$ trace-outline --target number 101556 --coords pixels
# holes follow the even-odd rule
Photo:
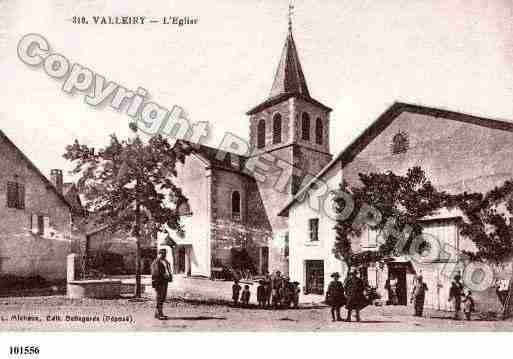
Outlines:
[[[40,351],[38,346],[37,346],[31,345],[33,346],[10,346],[9,349],[9,354],[12,355],[35,355],[39,354]]]

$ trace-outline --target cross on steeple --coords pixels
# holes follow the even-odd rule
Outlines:
[[[294,7],[293,2],[292,4],[292,0],[289,4],[288,9],[288,28],[290,32],[292,29],[292,18]]]

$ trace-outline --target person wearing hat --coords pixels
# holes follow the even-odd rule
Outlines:
[[[282,296],[281,298],[283,282],[283,278],[280,271],[276,271],[276,272],[271,281],[271,288],[272,306],[275,310],[276,309],[281,306]]]
[[[449,301],[455,300],[454,301],[454,306],[455,314],[454,319],[458,319],[457,320],[461,319],[460,316],[462,300],[462,298],[464,295],[464,287],[462,283],[461,282],[461,276],[458,272],[458,274],[456,274],[452,283],[451,286],[449,294]]]
[[[341,307],[346,304],[346,297],[345,297],[343,284],[339,280],[340,276],[338,272],[335,272],[330,276],[334,279],[329,283],[326,295],[326,303],[331,307],[331,311],[332,321],[342,321],[340,311]]]
[[[156,294],[156,303],[155,318],[161,320],[168,318],[163,314],[163,304],[166,300],[168,285],[169,282],[172,282],[172,274],[171,267],[170,263],[166,259],[166,249],[160,249],[158,253],[158,257],[154,260],[151,266],[152,286],[155,290]]]
[[[424,304],[426,291],[429,289],[423,279],[422,275],[418,275],[415,281],[412,292],[411,301],[414,305],[415,316],[422,317],[423,313]]]
[[[346,308],[347,310],[347,322],[351,322],[351,316],[353,309],[356,313],[356,319],[359,323],[360,319],[360,310],[366,306],[366,299],[364,294],[365,288],[365,284],[362,279],[359,278],[357,274],[357,270],[353,269],[347,279],[345,283],[345,290],[347,298]]]
[[[292,303],[294,308],[298,308],[299,306],[299,297],[300,293],[299,282],[295,281],[291,283],[293,292]]]
[[[265,307],[266,295],[265,281],[264,280],[260,280],[257,289],[257,297],[258,307],[262,309]]]
[[[265,291],[264,298],[264,306],[265,308],[269,308],[271,305],[272,285],[272,280],[271,276],[267,273],[265,276],[264,281],[264,287]]]
[[[239,280],[236,276],[234,279],[234,282],[232,286],[232,296],[233,304],[234,306],[238,306],[240,294],[240,292],[242,288],[240,284],[239,285]]]
[[[464,305],[463,311],[465,315],[465,318],[469,321],[471,320],[472,314],[475,310],[475,302],[473,298],[471,290],[468,290],[466,295],[463,301]]]

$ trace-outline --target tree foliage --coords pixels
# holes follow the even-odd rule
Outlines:
[[[460,225],[460,234],[465,237],[470,239],[476,246],[478,252],[464,252],[473,259],[478,260],[490,261],[496,264],[509,260],[513,255],[513,243],[512,239],[513,235],[513,200],[512,196],[513,192],[513,181],[507,180],[501,185],[484,194],[478,193],[465,193],[451,196],[447,195],[446,206],[450,208],[457,208],[464,213],[463,219]]]
[[[64,157],[75,164],[72,173],[78,176],[78,187],[86,201],[86,208],[97,226],[103,226],[111,233],[119,232],[133,235],[136,240],[136,288],[135,297],[141,297],[141,236],[145,231],[147,236],[155,238],[157,232],[173,230],[182,235],[183,231],[178,210],[183,202],[187,201],[181,190],[173,181],[177,177],[176,166],[177,162],[183,163],[190,150],[184,143],[178,142],[173,146],[161,135],[151,137],[146,144],[139,136],[121,141],[113,134],[108,145],[98,151],[76,141],[67,147]],[[136,127],[130,127],[136,132]]]
[[[408,240],[402,248],[405,252],[409,251],[409,241],[422,233],[421,219],[435,215],[443,208],[458,210],[461,220],[458,229],[462,237],[469,239],[476,245],[477,251],[472,253],[465,253],[473,259],[489,261],[498,263],[513,257],[513,224],[512,220],[513,212],[513,181],[508,181],[485,194],[473,193],[450,194],[435,188],[420,167],[414,167],[409,169],[405,175],[397,175],[391,172],[381,173],[359,174],[361,186],[351,186],[345,182],[340,189],[350,195],[354,208],[350,215],[338,219],[335,227],[336,237],[334,253],[350,266],[373,261],[395,254],[398,240],[397,236],[388,235],[387,226],[393,223],[395,230],[403,232],[408,236]],[[369,228],[386,235],[376,252],[353,253],[351,243],[362,236],[363,228]],[[339,214],[343,213],[348,203],[343,197],[336,197],[336,208]],[[368,213],[369,206],[374,210],[362,222],[361,213]],[[363,226],[361,222],[368,223]]]
[[[141,226],[151,221],[157,231],[166,230],[166,226],[181,233],[182,229],[176,209],[176,205],[186,200],[178,186],[173,181],[176,176],[176,163],[184,161],[190,150],[177,143],[174,147],[163,136],[154,136],[146,144],[137,136],[132,139],[120,140],[113,134],[108,145],[97,151],[77,141],[67,147],[64,157],[74,163],[73,174],[79,176],[77,184],[86,201],[85,206],[91,216],[98,225],[107,225],[113,233],[120,230],[132,234],[136,221],[136,198],[140,206]]]
[[[444,194],[437,191],[427,178],[423,170],[419,167],[409,168],[405,176],[397,175],[391,172],[381,173],[359,174],[359,179],[362,184],[360,187],[350,186],[345,182],[342,186],[342,191],[350,194],[352,198],[354,209],[349,217],[343,220],[339,219],[336,225],[336,239],[335,252],[350,266],[355,264],[355,257],[351,249],[351,244],[354,239],[361,237],[363,229],[367,227],[377,232],[386,233],[385,227],[393,223],[396,230],[403,232],[405,229],[409,229],[408,233],[413,236],[421,234],[422,230],[419,220],[424,217],[434,215],[442,206],[444,202]],[[363,261],[377,260],[392,253],[396,247],[398,237],[389,235],[384,238],[376,253],[363,254],[369,258],[358,260]],[[339,212],[343,211],[346,204],[343,198],[338,198],[337,208]],[[367,218],[361,218],[362,214],[367,214]]]

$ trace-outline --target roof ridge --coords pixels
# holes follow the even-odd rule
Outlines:
[[[74,207],[67,201],[64,195],[57,190],[54,185],[39,169],[25,154],[19,147],[15,145],[13,141],[0,129],[0,137],[3,137],[9,145],[15,149],[30,166],[39,176],[51,189],[58,197],[62,201],[71,209]]]
[[[403,112],[409,112],[434,116],[456,121],[468,123],[479,126],[511,132],[513,132],[513,122],[482,117],[449,110],[396,101],[383,112],[359,135],[324,167],[319,171],[317,175],[313,178],[295,194],[291,200],[285,205],[278,215],[285,216],[289,208],[306,193],[306,191],[338,162],[341,162],[341,170],[355,157],[376,137],[385,129]]]

